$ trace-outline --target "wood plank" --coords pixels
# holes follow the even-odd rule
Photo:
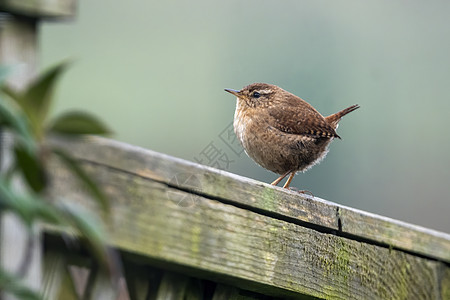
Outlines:
[[[155,280],[156,274],[150,270],[148,267],[137,264],[135,264],[128,260],[122,258],[122,261],[126,283],[130,300],[146,300],[151,292],[149,288],[155,288],[150,281]]]
[[[41,288],[41,293],[43,298],[49,300],[57,300],[61,290],[63,281],[67,275],[66,264],[66,259],[63,253],[60,253],[52,251],[47,251],[44,253],[43,272],[43,280]]]
[[[255,294],[237,289],[237,288],[219,284],[216,289],[213,296],[212,300],[251,300],[272,299],[270,298],[260,294]]]
[[[111,276],[103,271],[97,267],[93,267],[90,272],[86,289],[84,292],[83,297],[84,300],[114,300],[118,297],[120,290],[119,279]]]
[[[79,300],[80,298],[76,290],[75,283],[68,268],[66,265],[65,270],[61,284],[60,291],[58,297],[55,299],[74,300]],[[50,299],[44,296],[44,299]]]
[[[442,296],[442,299],[450,299],[450,269],[448,266],[447,268],[443,268],[442,272],[441,283],[441,290],[440,292]]]
[[[0,11],[6,12],[18,15],[35,18],[63,18],[74,17],[76,13],[77,0],[19,0],[21,1],[13,0],[0,0]]]
[[[189,279],[187,276],[170,272],[165,272],[162,278],[159,288],[156,300],[185,300],[186,290],[188,285]]]
[[[41,294],[44,300],[56,300],[60,299],[69,300],[75,300],[80,299],[77,293],[74,281],[69,270],[68,259],[66,256],[66,249],[62,248],[56,249],[48,249],[44,250],[43,281],[41,288]],[[85,286],[81,286],[82,290]]]
[[[195,202],[197,195],[215,199],[283,220],[306,226],[326,232],[335,232],[359,240],[365,240],[391,248],[400,249],[450,263],[450,235],[440,232],[362,211],[317,198],[287,190],[230,173],[176,158],[149,150],[107,139],[95,137],[91,137],[84,140],[73,141],[54,139],[52,143],[70,151],[77,157],[83,160],[117,169],[172,186],[192,193],[186,198],[179,198],[175,190],[171,196],[185,202],[179,204],[188,206]]]
[[[6,82],[16,89],[23,89],[34,77],[36,73],[37,57],[37,26],[35,21],[28,19],[10,15],[3,15],[0,24],[0,63],[7,66],[12,66],[14,68]]]
[[[67,275],[63,284],[62,290],[60,295],[60,299],[82,299],[83,294],[84,295],[87,288],[90,275],[91,269],[86,267],[82,267],[75,265],[68,264],[66,269],[67,271]],[[73,248],[72,253],[68,250],[65,245],[54,249],[59,249],[57,250],[62,252],[69,253],[73,254]],[[69,262],[73,260],[74,256],[70,256],[68,260]],[[83,263],[82,265],[88,265]]]
[[[86,168],[109,194],[112,202],[111,243],[123,251],[136,254],[151,263],[173,268],[180,267],[186,275],[190,274],[264,294],[276,296],[302,297],[307,295],[312,297],[342,299],[442,299],[441,285],[444,279],[441,275],[449,268],[440,262],[419,257],[399,251],[352,240],[326,233],[201,196],[197,196],[195,205],[188,207],[180,206],[178,200],[173,198],[174,187],[129,172],[91,163],[84,162]],[[51,191],[54,196],[60,195],[89,207],[84,193],[76,186],[69,173],[55,164],[52,168],[54,177]],[[177,190],[179,197],[190,196],[188,192]]]

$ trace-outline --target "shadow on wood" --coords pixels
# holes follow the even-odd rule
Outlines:
[[[140,263],[205,279],[270,296],[351,299],[382,299],[391,298],[414,299],[443,299],[449,292],[450,239],[448,235],[307,196],[218,170],[103,138],[89,138],[75,141],[55,139],[50,143],[71,151],[108,194],[112,203],[111,244],[132,256]],[[95,210],[88,197],[71,178],[70,174],[58,162],[53,161],[53,186],[51,193],[81,203],[91,210]],[[164,275],[161,283],[170,279],[172,275]],[[172,180],[178,176],[189,180]]]

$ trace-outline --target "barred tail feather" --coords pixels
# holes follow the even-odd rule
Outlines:
[[[360,106],[356,104],[349,107],[329,116],[325,117],[326,121],[330,124],[335,128],[337,127],[338,123],[342,117],[351,112],[359,108]]]

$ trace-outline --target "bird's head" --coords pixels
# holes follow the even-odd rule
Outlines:
[[[284,90],[274,85],[263,83],[254,83],[245,87],[239,91],[238,90],[226,89],[224,90],[234,95],[238,98],[238,102],[252,108],[261,107],[267,107],[274,104],[275,101],[282,95]]]

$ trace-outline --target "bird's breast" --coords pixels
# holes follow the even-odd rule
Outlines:
[[[283,174],[288,171],[293,170],[304,171],[322,159],[325,155],[327,151],[328,145],[331,139],[319,139],[304,135],[289,134],[281,131],[271,126],[267,121],[267,116],[262,112],[256,112],[250,107],[246,107],[245,103],[240,103],[238,101],[235,112],[234,120],[233,124],[235,133],[248,156],[252,158],[256,163],[269,170],[279,174]]]
[[[233,126],[234,124],[234,130],[237,137],[243,145],[245,149],[245,143],[247,127],[251,126],[252,120],[249,115],[248,111],[240,104],[238,99],[237,103],[234,118]]]

